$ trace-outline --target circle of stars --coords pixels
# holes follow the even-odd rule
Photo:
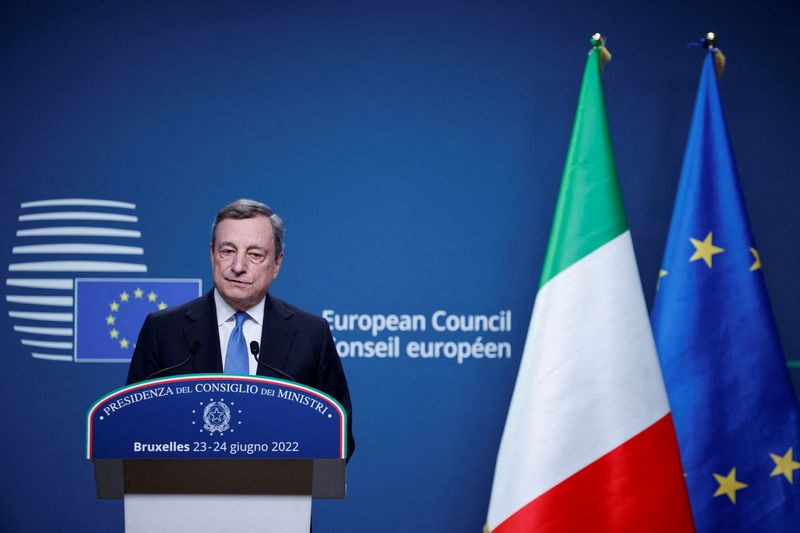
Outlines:
[[[123,305],[129,303],[131,299],[131,294],[124,290],[114,301],[109,304],[110,312],[105,318],[106,325],[110,327],[109,334],[110,338],[117,341],[121,349],[125,350],[131,346],[131,342],[123,335],[120,339],[121,333],[116,327],[117,315]],[[168,306],[162,299],[159,303],[157,293],[151,291],[146,295],[140,287],[137,287],[132,294],[134,300],[144,300],[145,296],[150,303],[157,303],[158,310],[166,309]]]

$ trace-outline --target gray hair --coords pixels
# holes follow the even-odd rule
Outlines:
[[[285,226],[282,220],[270,207],[263,203],[248,199],[239,199],[223,207],[216,215],[211,232],[211,247],[214,248],[216,241],[216,229],[219,222],[225,219],[236,219],[238,220],[252,218],[258,216],[265,216],[270,220],[272,225],[275,248],[275,262],[280,257],[284,249]]]

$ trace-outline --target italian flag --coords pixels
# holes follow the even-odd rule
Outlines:
[[[616,173],[600,83],[601,55],[606,52],[595,38],[585,70],[578,107],[541,280],[498,455],[485,530],[498,533],[529,531],[657,531],[674,532],[694,530],[667,397],[654,343]]]

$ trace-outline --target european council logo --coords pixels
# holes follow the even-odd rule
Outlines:
[[[75,319],[74,324],[75,362],[128,362],[131,358],[139,330],[147,314],[196,298],[201,293],[200,280],[164,279],[75,279]]]
[[[139,244],[140,234],[135,204],[113,200],[68,198],[23,202],[6,283],[10,318],[23,346],[30,349],[33,358],[58,361],[95,362],[126,362],[130,360],[140,326],[148,313],[183,303],[199,296],[202,292],[201,279],[185,279],[111,278],[115,276],[146,273],[148,269],[142,258],[145,252]]]

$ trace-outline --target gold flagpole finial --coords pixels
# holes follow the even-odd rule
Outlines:
[[[606,38],[599,33],[594,33],[590,39],[592,46],[592,50],[597,49],[600,54],[600,67],[601,71],[602,71],[606,63],[612,59],[612,55],[605,46]]]
[[[713,32],[707,32],[705,36],[702,40],[703,46],[707,49],[714,51],[715,72],[718,80],[721,78],[725,66],[726,60],[725,56],[717,46],[717,35]]]

